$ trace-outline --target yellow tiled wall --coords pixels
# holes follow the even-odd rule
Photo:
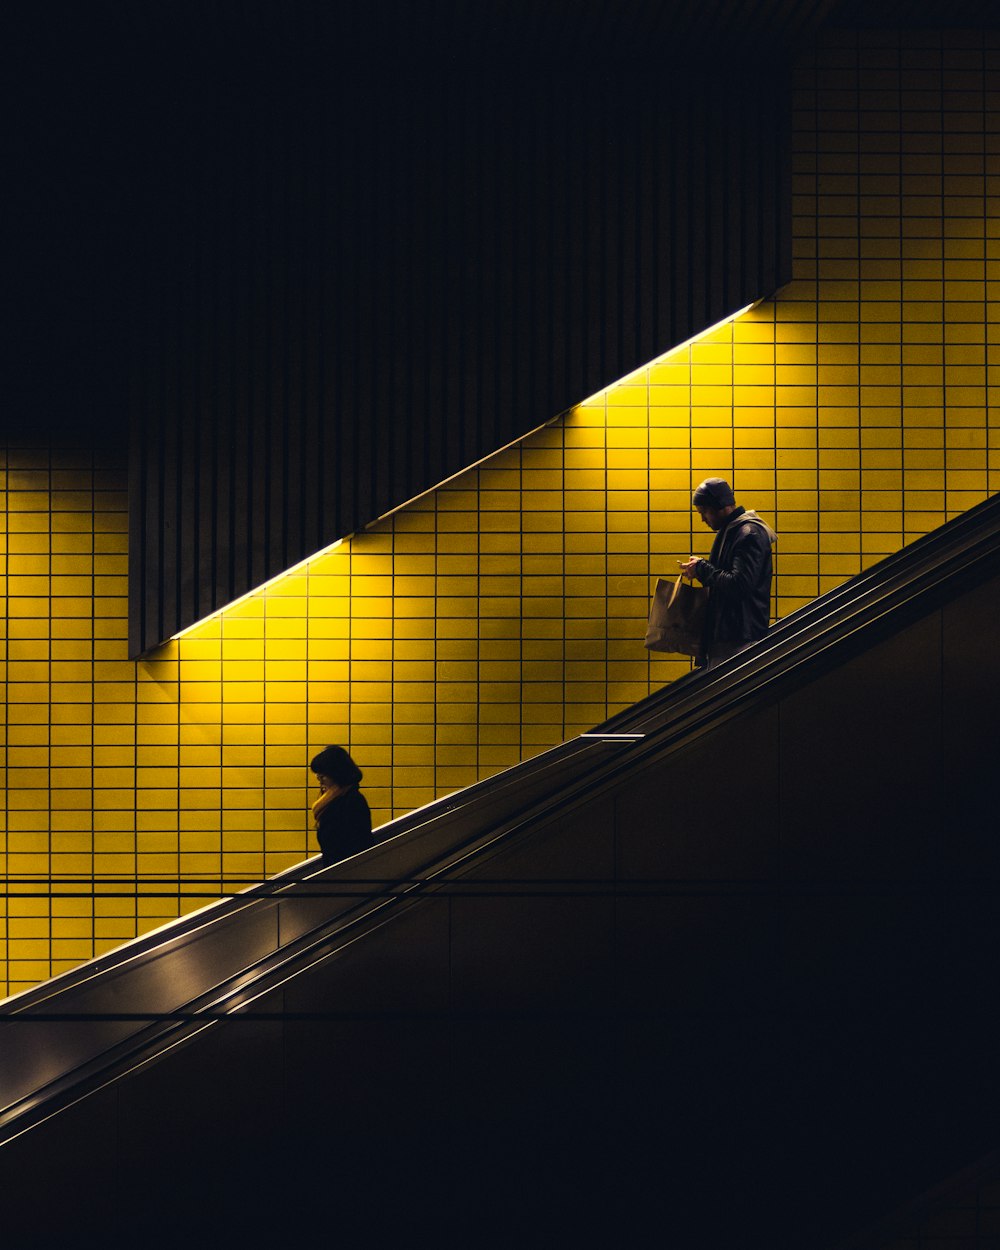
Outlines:
[[[11,883],[4,932],[8,988],[32,984],[208,899],[311,854],[308,757],[330,741],[350,746],[379,822],[562,741],[687,670],[687,661],[647,655],[642,644],[651,578],[711,541],[689,509],[691,484],[713,472],[732,478],[740,501],[761,511],[778,529],[774,614],[786,613],[997,489],[999,467],[993,362],[997,341],[1000,138],[998,49],[965,37],[838,33],[800,67],[795,91],[795,281],[774,299],[576,410],[136,665],[125,660],[125,471],[61,449],[8,449],[4,523],[6,731],[5,870]]]
[[[90,450],[11,448],[0,462],[0,575],[4,596],[0,646],[4,685],[2,758],[5,801],[0,816],[0,857],[6,889],[0,910],[0,932],[6,957],[0,989],[33,983],[135,934],[135,900],[92,896],[91,877],[135,862],[134,787],[135,665],[127,661],[127,519],[124,470],[120,464],[99,461]],[[58,882],[70,874],[81,879],[75,887]]]

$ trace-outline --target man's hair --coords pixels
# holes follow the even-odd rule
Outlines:
[[[735,497],[729,484],[722,478],[714,477],[706,479],[698,485],[693,496],[693,506],[698,507],[707,507],[718,509],[735,505]]]
[[[363,774],[346,750],[340,746],[332,745],[327,747],[315,756],[310,763],[311,770],[318,775],[322,774],[339,786],[350,786],[360,782]]]

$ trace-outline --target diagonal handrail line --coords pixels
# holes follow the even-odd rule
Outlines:
[[[753,660],[755,673],[761,652],[788,646],[821,623],[827,632],[838,617],[851,611],[873,594],[884,599],[878,587],[910,584],[928,562],[940,564],[989,543],[1000,534],[1000,496],[994,496],[886,558],[783,619],[757,645],[710,673],[691,673],[604,722],[593,732],[605,737],[641,725],[654,728],[666,719],[679,720],[689,708],[717,694],[721,686],[731,690],[737,670],[743,679],[751,674],[744,671]],[[320,871],[315,860],[294,867],[197,912],[182,917],[111,952],[17,996],[9,1002],[8,1010],[27,1010],[38,1001],[94,973],[101,973],[162,943],[166,930],[174,940],[224,919],[261,898],[277,896]],[[520,764],[394,820],[379,829],[386,840],[411,831],[450,812],[492,801],[498,791],[522,783],[540,771],[552,767],[578,740],[571,740]]]
[[[545,797],[512,814],[489,830],[480,827],[418,872],[411,872],[372,894],[370,877],[349,883],[359,888],[357,905],[304,931],[188,1003],[172,1008],[191,1012],[181,1026],[146,1029],[87,1061],[47,1087],[10,1104],[1,1120],[8,1138],[91,1090],[140,1065],[222,1019],[230,1018],[362,933],[387,921],[391,914],[465,870],[476,859],[550,815],[613,785],[623,772],[663,757],[813,668],[835,662],[845,649],[869,639],[872,630],[923,610],[945,590],[972,584],[1000,565],[1000,502],[994,498],[789,617],[758,643],[715,670],[680,681],[600,726],[593,735],[604,749],[588,757],[594,765],[581,777],[574,772]],[[505,773],[470,788],[475,794],[450,797],[394,824],[401,833],[418,831],[478,804],[529,776],[543,780],[574,754],[572,742]],[[316,872],[308,866],[239,895],[237,910],[293,896],[298,882],[307,882]],[[645,732],[619,736],[614,731],[627,724]],[[35,1008],[55,995],[33,997]]]
[[[237,1012],[244,1004],[279,988],[282,983],[372,928],[380,926],[402,904],[411,903],[449,873],[467,865],[484,851],[499,845],[564,805],[562,792],[549,795],[496,828],[478,832],[409,879],[390,882],[387,888],[361,898],[355,906],[259,959],[198,998],[158,1015],[135,1013],[115,1016],[140,1021],[152,1020],[150,1026],[89,1061],[0,1109],[0,1144],[126,1072],[144,1065],[158,1054]],[[23,1016],[21,1023],[65,1022],[67,1016],[47,1012],[36,1020]],[[602,770],[589,771],[592,785]],[[82,1018],[69,1012],[69,1019]]]
[[[779,667],[794,668],[821,656],[829,647],[840,646],[848,635],[876,623],[946,584],[956,584],[964,575],[996,562],[1000,522],[1000,494],[881,561],[803,607],[773,626],[764,638],[714,670],[689,675],[610,718],[597,728],[604,732],[623,732],[630,728],[650,732],[669,715],[672,720],[703,701],[713,691],[734,689],[753,673],[766,682],[780,677]]]

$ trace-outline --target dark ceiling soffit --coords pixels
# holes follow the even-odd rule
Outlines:
[[[334,132],[309,112],[269,113],[249,135],[233,119],[200,124],[200,150],[185,142],[158,154],[156,224],[139,249],[147,268],[135,317],[137,371],[130,499],[132,651],[142,653],[293,565],[445,480],[785,282],[789,271],[788,94],[784,78],[753,71],[674,76],[666,87],[642,77],[583,85],[545,78],[531,92],[435,91],[361,113],[347,94]]]

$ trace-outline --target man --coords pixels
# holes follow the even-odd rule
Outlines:
[[[769,626],[772,567],[771,547],[778,535],[755,513],[736,505],[733,490],[722,478],[708,478],[697,487],[693,496],[693,505],[706,525],[716,532],[708,561],[694,556],[680,564],[683,575],[695,578],[710,590],[703,635],[705,667],[710,668],[724,661],[764,635]]]

